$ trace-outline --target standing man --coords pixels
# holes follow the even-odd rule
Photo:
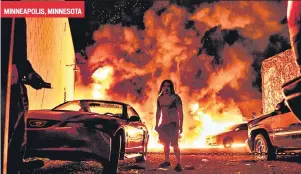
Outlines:
[[[8,174],[18,174],[24,166],[23,159],[25,153],[26,137],[26,116],[28,109],[28,101],[27,90],[25,86],[25,83],[31,86],[35,89],[40,89],[46,84],[42,78],[36,73],[27,59],[26,26],[25,18],[15,18],[14,35],[14,41],[12,45],[11,41],[12,23],[12,18],[2,18],[1,21],[2,25],[1,38],[2,42],[1,47],[2,47],[1,60],[1,70],[3,75],[1,79],[1,100],[2,110],[1,114],[3,123],[5,122],[5,113],[6,105],[9,104],[10,106],[9,118],[8,141],[7,173]],[[8,67],[9,53],[9,49],[13,49],[12,65],[11,80],[11,84],[9,84],[11,88],[10,94],[6,94]],[[2,145],[4,142],[3,138],[4,132],[4,123],[2,125]],[[10,96],[10,103],[6,103],[6,95]],[[2,148],[2,157],[5,149]]]
[[[182,171],[180,155],[180,149],[178,144],[179,136],[183,131],[183,114],[182,101],[179,95],[175,93],[173,82],[170,80],[164,80],[161,84],[159,91],[159,96],[157,100],[156,124],[155,129],[159,135],[159,140],[164,146],[165,162],[161,163],[159,167],[163,168],[171,166],[169,158],[170,150],[170,145],[173,147],[177,162],[177,164],[174,170],[180,172],[178,171]],[[162,121],[159,126],[159,121],[161,116]]]

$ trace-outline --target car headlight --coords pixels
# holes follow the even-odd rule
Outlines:
[[[40,128],[44,127],[47,123],[47,121],[45,120],[29,120],[28,123],[30,127]]]

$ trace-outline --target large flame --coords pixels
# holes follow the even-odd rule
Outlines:
[[[93,98],[122,101],[131,104],[138,112],[147,126],[151,134],[149,148],[163,147],[158,142],[158,135],[154,129],[157,97],[160,84],[164,79],[171,79],[175,84],[175,90],[183,100],[184,116],[184,132],[181,136],[180,147],[205,147],[205,140],[206,136],[223,132],[229,126],[242,122],[244,117],[237,102],[245,102],[254,99],[260,100],[260,94],[258,89],[253,88],[252,84],[255,78],[252,66],[253,60],[251,48],[256,47],[263,49],[268,42],[268,36],[275,32],[280,32],[285,29],[279,22],[280,12],[285,15],[285,10],[271,13],[268,9],[272,10],[279,9],[276,3],[271,3],[270,7],[267,2],[246,2],[228,3],[222,2],[211,6],[207,5],[199,7],[191,15],[185,8],[175,5],[164,4],[167,10],[157,13],[158,9],[162,10],[162,4],[156,5],[145,12],[144,17],[145,30],[139,30],[134,26],[124,27],[119,24],[115,25],[104,25],[94,32],[95,44],[86,49],[88,59],[84,65],[79,65],[81,73],[77,83],[77,98]],[[223,29],[237,29],[245,39],[238,40],[233,44],[228,44],[224,39]],[[204,49],[204,45],[207,41],[202,41],[206,31],[215,47],[217,55],[208,55],[210,50]],[[188,21],[194,22],[194,27],[187,27]],[[217,30],[207,30],[217,25]],[[255,39],[253,43],[249,42],[247,38]]]
[[[113,79],[112,77],[113,73],[113,68],[109,66],[108,66],[97,69],[92,75],[93,80],[94,78],[93,90],[93,94],[92,94],[94,99],[105,99],[107,95],[106,96],[106,91],[109,89]]]

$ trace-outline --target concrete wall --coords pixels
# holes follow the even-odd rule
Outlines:
[[[283,98],[281,91],[281,85],[286,82],[298,76],[299,73],[298,68],[294,61],[295,61],[293,56],[291,50],[287,50],[274,56],[262,62],[262,67],[261,71],[262,79],[262,99],[263,113],[267,113],[273,111],[277,103],[279,103]]]
[[[35,70],[42,76],[44,80],[52,84],[52,89],[46,89],[36,90],[28,86],[29,104],[29,109],[49,109],[65,101],[63,99],[69,100],[73,99],[74,93],[74,66],[65,66],[67,65],[74,64],[74,60],[75,56],[71,34],[68,19],[66,18],[26,18],[27,26],[27,44],[28,58],[31,62]]]

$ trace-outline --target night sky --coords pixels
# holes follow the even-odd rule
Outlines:
[[[101,26],[105,24],[122,24],[122,26],[135,26],[140,30],[144,30],[143,15],[148,9],[153,6],[154,2],[153,0],[97,0],[86,0],[86,18],[82,19],[69,19],[74,43],[75,51],[85,53],[85,48],[94,44],[93,36],[93,32]],[[238,30],[233,30],[223,29],[219,26],[216,26],[209,29],[201,38],[202,46],[199,50],[199,54],[206,52],[209,56],[214,56],[213,65],[218,64],[222,64],[223,61],[218,51],[226,45],[231,45],[237,42],[241,42],[248,39],[241,35]],[[256,79],[253,83],[253,86],[258,88],[260,92],[261,85],[260,68],[261,62],[265,59],[290,48],[289,40],[278,34],[274,34],[269,37],[269,45],[263,50],[254,50],[253,52],[254,62],[252,66],[258,74]],[[194,12],[195,8],[200,6],[203,4],[211,4],[218,1],[214,1],[184,0],[173,0],[168,3],[174,3],[186,7],[188,12]],[[193,21],[187,21],[185,28],[195,28]],[[284,25],[286,25],[286,19],[283,15],[283,19],[279,22]],[[166,10],[162,8],[157,11],[158,15]],[[215,37],[217,33],[221,36],[218,38]]]

